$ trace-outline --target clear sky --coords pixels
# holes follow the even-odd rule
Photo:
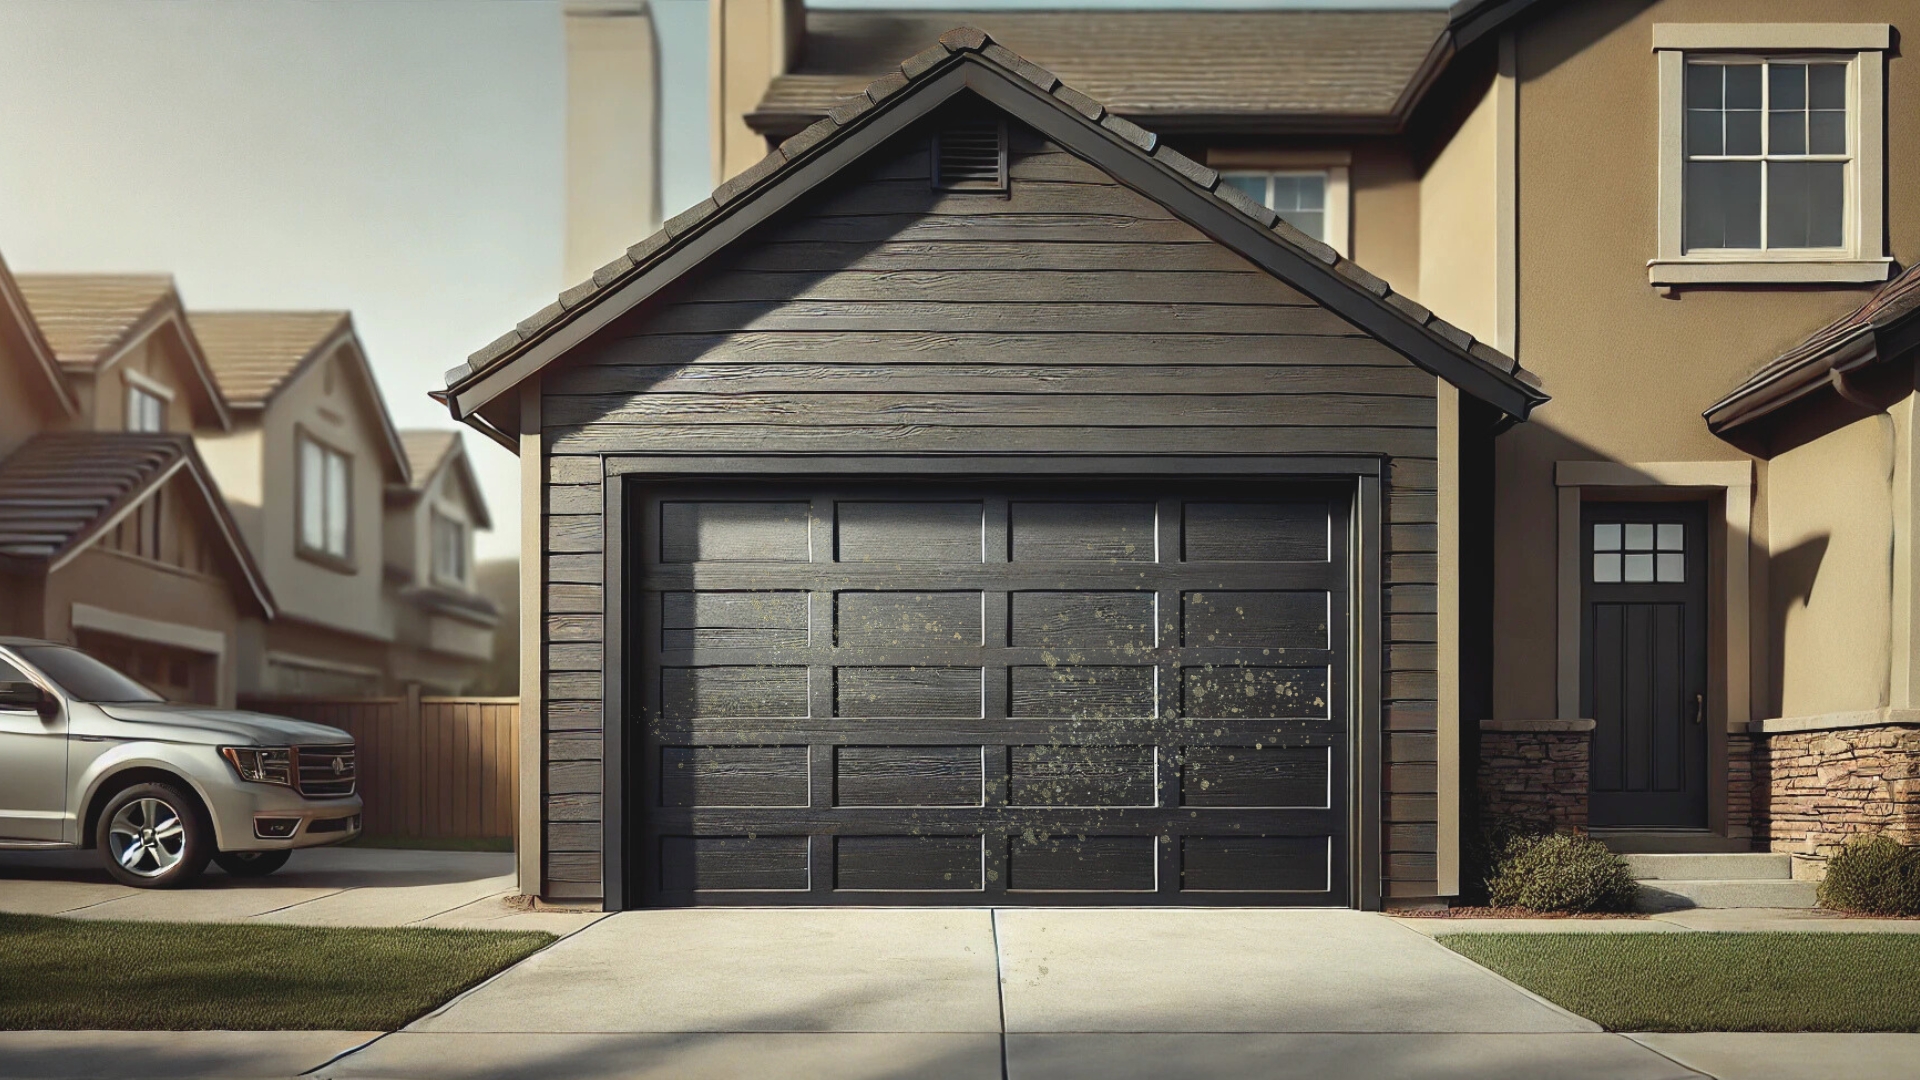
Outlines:
[[[16,272],[171,272],[190,308],[350,308],[397,422],[404,427],[450,425],[446,412],[426,397],[446,369],[552,299],[562,281],[564,67],[559,0],[0,0],[0,251]],[[704,197],[712,185],[706,128],[706,0],[652,0],[662,63],[662,202],[669,216]],[[470,431],[467,438],[499,528],[479,538],[480,558],[517,552],[517,471],[512,456]],[[958,1],[938,7],[1440,7],[1445,0],[1206,0]],[[824,0],[821,7],[900,7],[913,0]]]

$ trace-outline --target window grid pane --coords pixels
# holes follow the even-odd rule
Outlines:
[[[1683,240],[1686,250],[1799,250],[1844,248],[1848,141],[1846,107],[1847,64],[1828,62],[1690,60],[1685,74]]]
[[[1322,172],[1297,173],[1228,173],[1222,175],[1222,183],[1229,184],[1274,211],[1291,225],[1317,240],[1325,242],[1327,175]]]

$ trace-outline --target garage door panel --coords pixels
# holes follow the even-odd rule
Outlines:
[[[1158,847],[1156,837],[1122,836],[1048,836],[1029,839],[1015,837],[1010,843],[1007,861],[1009,892],[1126,892],[1151,893],[1158,888]]]
[[[698,667],[664,667],[659,670],[660,715],[667,720],[722,718],[760,719],[808,716],[809,671],[805,666],[734,665]]]
[[[726,501],[668,501],[660,504],[660,560],[665,563],[688,563],[733,561],[810,561],[810,505],[803,501]]]
[[[806,892],[811,886],[808,836],[666,836],[660,842],[660,887],[665,892],[771,891]]]
[[[977,667],[851,666],[834,669],[836,717],[864,718],[978,719],[983,715],[983,668]]]
[[[633,500],[641,558],[630,578],[642,668],[634,677],[641,797],[633,833],[641,893],[652,903],[1043,903],[1344,903],[1348,888],[1347,533],[1348,494],[1304,484],[1182,482],[1177,496],[1134,481],[979,484],[933,482],[910,485],[667,485]]]
[[[861,807],[984,806],[986,777],[983,746],[851,746],[834,748],[834,797],[836,806]]]
[[[984,594],[977,590],[936,592],[886,591],[843,591],[835,594],[834,641],[839,648],[894,648],[980,646],[984,644]]]
[[[979,563],[985,560],[984,505],[979,502],[840,501],[836,507],[836,558],[842,562],[966,562]]]
[[[1330,558],[1330,505],[1323,501],[1188,501],[1184,506],[1182,536],[1183,558],[1189,562],[1309,561],[1324,562]]]
[[[661,645],[663,649],[732,648],[779,649],[800,648],[809,645],[809,593],[794,590],[772,591],[735,590],[731,591],[674,591],[661,594]]]
[[[803,807],[808,805],[809,747],[805,745],[780,746],[662,746],[660,753],[660,772],[657,786],[662,807]]]
[[[1015,500],[1010,505],[1009,532],[1009,558],[1015,562],[1157,562],[1157,505],[1152,502],[1040,502]]]
[[[861,891],[893,891],[980,892],[986,880],[984,836],[976,835],[916,835],[836,836],[834,846],[834,887],[838,890]]]
[[[1008,645],[1018,648],[1138,650],[1152,648],[1157,642],[1157,593],[1136,591],[1024,591],[1008,594]]]
[[[1158,748],[1151,746],[1052,745],[1008,746],[1009,804],[1019,806],[1092,807],[1143,807],[1156,805]]]

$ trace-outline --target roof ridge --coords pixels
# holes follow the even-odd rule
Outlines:
[[[1064,107],[1130,144],[1160,166],[1247,218],[1305,257],[1323,265],[1353,288],[1369,294],[1408,323],[1457,350],[1468,362],[1527,385],[1529,395],[1542,401],[1537,379],[1512,359],[1438,316],[1330,246],[1299,231],[1273,211],[1232,186],[1220,184],[1220,173],[1160,142],[1158,135],[1108,110],[1102,103],[1064,84],[1052,72],[1010,50],[977,27],[961,26],[943,33],[937,42],[870,82],[861,94],[849,97],[820,120],[780,144],[758,162],[720,184],[708,198],[666,221],[663,226],[579,283],[444,374],[447,387],[453,391],[504,365],[525,347],[547,336],[595,299],[663,261],[706,226],[724,208],[783,177],[895,95],[965,57],[976,56],[1035,87]]]

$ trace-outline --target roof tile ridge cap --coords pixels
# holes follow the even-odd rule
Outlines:
[[[666,221],[660,229],[595,271],[588,279],[566,289],[551,302],[443,374],[445,388],[452,389],[480,375],[564,321],[586,301],[644,271],[667,256],[723,209],[787,171],[787,167],[811,154],[863,114],[936,68],[946,55],[979,50],[993,43],[989,35],[972,27],[962,27],[942,35],[941,41],[869,83],[860,94],[848,97],[825,117],[783,142],[751,167],[718,185],[708,198]],[[959,35],[957,45],[948,41],[950,35]]]

